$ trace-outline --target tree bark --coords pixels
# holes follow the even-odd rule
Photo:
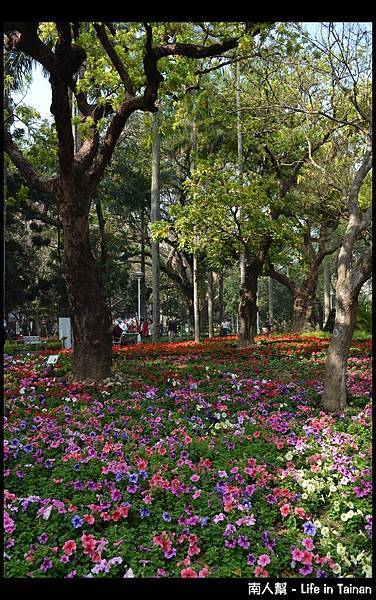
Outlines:
[[[310,271],[309,275],[300,287],[296,288],[293,297],[293,317],[291,329],[292,333],[302,333],[309,325],[309,321],[311,317],[313,305],[314,304],[317,284],[318,276],[318,270],[316,269]]]
[[[322,404],[325,409],[330,412],[336,412],[341,410],[347,405],[346,378],[345,380],[350,345],[356,321],[358,298],[353,298],[349,290],[345,287],[337,298],[336,307],[336,316],[331,343],[330,343],[326,360],[326,367],[324,389]]]
[[[159,205],[160,199],[160,187],[159,183],[160,167],[160,144],[159,121],[159,113],[153,114],[152,167],[151,198],[151,224],[160,219],[160,209]],[[152,283],[153,305],[153,341],[160,339],[160,267],[159,246],[158,242],[152,241]]]
[[[209,268],[208,275],[208,337],[210,338],[214,337],[214,333],[213,312],[213,274],[211,270]]]
[[[102,208],[101,203],[99,199],[95,201],[100,235],[100,263],[99,276],[100,286],[103,291],[103,297],[106,298],[105,290],[103,288],[107,266],[107,249],[106,238],[105,225],[106,221],[104,217]]]
[[[325,260],[324,263],[323,277],[324,281],[324,313],[323,320],[325,325],[329,316],[330,310],[331,309],[330,302],[330,273],[329,266],[327,260]]]
[[[254,338],[256,334],[257,320],[257,293],[258,279],[260,272],[260,267],[259,263],[255,257],[249,258],[245,257],[244,264],[244,275],[240,290],[240,299],[238,312],[239,320],[238,345],[241,348],[247,347],[254,344]]]
[[[60,211],[64,234],[64,246],[65,268],[71,320],[74,342],[72,360],[72,372],[75,379],[83,380],[101,381],[111,375],[111,348],[112,344],[111,323],[111,314],[109,309],[102,298],[97,271],[90,246],[88,219],[88,214],[90,203],[90,190],[83,186],[82,179],[69,184],[63,182],[59,194]]]

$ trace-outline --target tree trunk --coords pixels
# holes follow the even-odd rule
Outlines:
[[[194,295],[194,339],[196,343],[200,343],[200,317],[199,304],[198,281],[198,264],[196,252],[193,256],[193,273]]]
[[[347,405],[346,380],[345,380],[349,350],[356,321],[358,298],[353,299],[345,286],[337,298],[336,305],[336,316],[331,343],[330,343],[326,360],[326,369],[322,405],[328,412],[339,412]]]
[[[331,288],[330,274],[329,265],[326,259],[324,262],[324,316],[323,320],[325,325],[329,316],[330,310],[331,309],[330,302],[331,298],[330,297],[330,286]]]
[[[299,288],[296,293],[293,299],[293,316],[291,330],[294,333],[301,333],[309,327],[309,320],[312,314],[313,300],[306,292],[306,290]]]
[[[308,277],[299,288],[296,288],[293,297],[293,317],[291,331],[294,333],[302,333],[309,325],[309,321],[311,317],[313,305],[314,304],[317,284],[318,276],[318,268],[314,268],[310,273]]]
[[[75,379],[101,381],[111,374],[112,343],[110,310],[102,299],[97,270],[90,246],[88,219],[88,213],[90,205],[90,192],[84,184],[84,178],[80,181],[76,178],[75,182],[63,182],[59,200],[64,236],[64,250],[66,277],[73,337],[72,371]]]
[[[257,307],[257,287],[260,268],[256,259],[249,259],[245,258],[244,263],[244,269],[242,275],[242,281],[240,289],[240,301],[238,311],[239,321],[238,346],[241,348],[247,347],[254,344],[254,336],[256,335],[257,317],[258,308]]]
[[[152,153],[152,171],[151,194],[151,224],[160,219],[160,213],[159,203],[160,197],[160,187],[159,183],[160,167],[160,144],[159,121],[159,113],[153,114],[153,130]],[[160,339],[160,270],[159,243],[154,241],[152,243],[152,283],[153,305],[153,341]]]
[[[98,221],[100,236],[100,265],[99,276],[100,286],[102,290],[103,296],[106,299],[106,292],[104,283],[105,281],[105,276],[107,265],[107,255],[106,238],[105,225],[106,221],[104,217],[102,208],[99,198],[96,202],[96,209]]]
[[[208,273],[208,337],[210,338],[214,337],[213,311],[213,274],[211,270],[209,270]]]

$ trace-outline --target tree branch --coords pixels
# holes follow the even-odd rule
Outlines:
[[[29,187],[41,192],[47,193],[51,193],[55,191],[57,185],[58,179],[56,178],[53,179],[47,178],[36,173],[31,165],[23,155],[21,151],[14,143],[11,134],[8,132],[4,132],[4,142],[5,150],[13,163],[18,169],[25,180]]]
[[[294,284],[288,276],[281,273],[275,270],[274,265],[271,263],[265,267],[265,274],[270,277],[274,279],[289,289],[293,297],[294,296],[296,289]]]
[[[126,91],[128,95],[133,97],[135,93],[133,84],[125,66],[121,60],[106,33],[104,26],[98,23],[94,23],[94,27],[97,33],[98,37],[102,44],[114,67],[118,73],[124,85]]]

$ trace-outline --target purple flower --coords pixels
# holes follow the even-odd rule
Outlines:
[[[277,502],[277,497],[272,494],[268,494],[266,497],[267,502],[271,504],[273,504]]]
[[[82,518],[78,515],[74,515],[71,520],[72,526],[75,528],[81,528],[84,522]]]
[[[69,556],[64,554],[65,555],[61,556],[60,561],[61,563],[65,564],[69,562],[70,562]]]
[[[250,545],[250,543],[246,537],[241,535],[239,535],[237,542],[239,546],[245,549],[248,549]]]
[[[52,568],[53,564],[51,560],[46,557],[45,557],[40,567],[41,572],[45,572]]]
[[[176,556],[176,549],[174,548],[170,548],[172,549],[168,551],[164,551],[164,557],[168,559],[170,559]]]
[[[128,477],[130,483],[137,483],[138,479],[138,474],[134,473],[135,474],[130,474]]]
[[[247,555],[247,565],[251,566],[255,564],[256,563],[256,559],[255,555],[251,553]]]
[[[316,572],[317,579],[318,578],[322,578],[326,577],[326,573],[322,570],[318,569]]]
[[[150,515],[150,511],[148,509],[144,508],[140,509],[140,514],[141,518],[144,518],[149,516]]]
[[[41,534],[38,538],[38,541],[42,544],[43,544],[47,543],[48,539],[48,535],[45,533]]]
[[[168,512],[163,512],[162,515],[163,520],[166,522],[171,522],[171,518],[172,519]]]
[[[304,532],[305,534],[313,537],[316,533],[316,528],[312,521],[307,521],[303,526]]]

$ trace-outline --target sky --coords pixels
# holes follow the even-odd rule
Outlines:
[[[42,118],[46,118],[52,121],[53,117],[50,112],[51,96],[51,89],[48,81],[48,77],[44,76],[39,65],[34,68],[32,82],[26,94],[18,95],[14,96],[15,101],[18,102],[23,98],[22,103],[33,107],[38,110]],[[308,32],[312,35],[316,33],[320,23],[313,22],[309,23],[303,23]]]

